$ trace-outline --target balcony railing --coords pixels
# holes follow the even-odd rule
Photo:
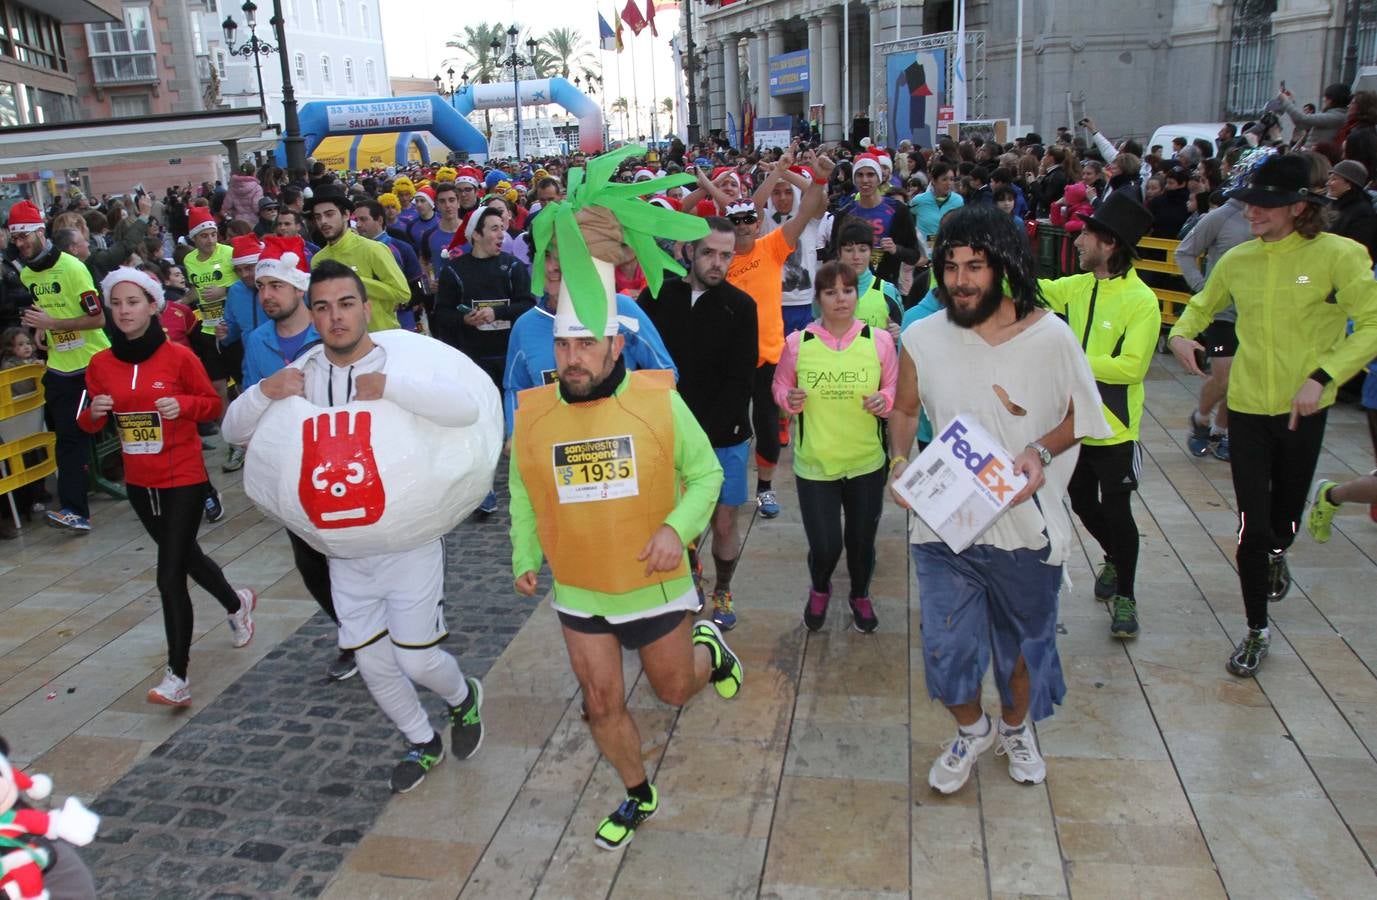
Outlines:
[[[157,82],[160,78],[155,54],[122,54],[92,57],[93,77],[96,84],[103,85]]]

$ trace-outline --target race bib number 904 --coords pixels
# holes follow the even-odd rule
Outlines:
[[[160,453],[163,448],[163,432],[160,414],[156,411],[142,412],[115,413],[115,421],[124,453],[132,455],[148,455]]]
[[[563,503],[589,502],[638,495],[638,486],[633,437],[624,435],[557,444],[553,448],[554,475],[559,501]]]

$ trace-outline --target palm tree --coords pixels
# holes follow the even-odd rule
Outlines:
[[[668,117],[668,126],[666,133],[674,133],[674,102],[672,98],[666,97],[661,102],[660,111]]]
[[[593,56],[588,50],[581,33],[577,29],[563,27],[549,30],[541,39],[541,43],[555,62],[555,74],[566,79],[574,75],[579,75],[588,82],[595,73]]]
[[[624,139],[629,140],[630,125],[627,118],[628,108],[628,100],[625,96],[614,99],[610,107],[612,115],[621,114],[623,118]]]

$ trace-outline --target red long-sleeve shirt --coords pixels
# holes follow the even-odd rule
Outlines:
[[[145,361],[135,365],[118,360],[109,349],[94,355],[86,370],[87,400],[77,419],[79,426],[92,434],[105,426],[108,415],[94,416],[89,409],[90,398],[107,393],[114,399],[113,415],[121,437],[126,483],[144,488],[167,488],[198,484],[208,480],[196,426],[198,422],[215,420],[221,412],[221,403],[199,359],[188,349],[166,341]],[[158,413],[154,401],[173,396],[181,407],[177,418],[168,420]]]

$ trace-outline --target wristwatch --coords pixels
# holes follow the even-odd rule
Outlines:
[[[1038,442],[1034,441],[1027,444],[1026,447],[1035,451],[1044,467],[1048,466],[1052,463],[1053,455],[1049,450]]]

